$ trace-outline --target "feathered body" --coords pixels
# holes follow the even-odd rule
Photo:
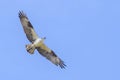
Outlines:
[[[35,31],[27,16],[22,12],[24,11],[20,11],[19,13],[19,17],[22,25],[25,33],[28,39],[31,43],[32,44],[27,44],[26,47],[27,52],[30,52],[28,53],[33,54],[35,49],[37,49],[37,50],[41,55],[45,57],[49,60],[54,64],[61,67],[61,68],[65,68],[66,65],[64,63],[54,52],[54,51],[49,48],[44,44],[44,39],[46,38],[42,38],[38,37],[38,36]]]

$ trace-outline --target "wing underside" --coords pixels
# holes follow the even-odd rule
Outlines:
[[[66,65],[64,63],[52,50],[48,51],[47,50],[40,47],[38,47],[36,48],[39,53],[43,56],[47,58],[49,60],[54,64],[61,67],[61,68],[65,68]],[[45,46],[44,43],[43,46]],[[46,45],[46,47],[47,47],[47,46]]]
[[[25,33],[27,37],[30,42],[34,42],[38,37],[35,31],[34,30],[33,26],[32,25],[25,14],[25,13],[22,12],[24,11],[20,11],[19,13],[19,17],[22,25]]]

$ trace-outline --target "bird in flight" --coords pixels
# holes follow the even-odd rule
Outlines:
[[[32,44],[27,44],[26,47],[27,52],[31,54],[33,54],[35,50],[36,49],[41,55],[45,57],[49,60],[54,64],[61,67],[61,68],[65,68],[66,65],[64,63],[54,52],[54,51],[47,47],[44,43],[45,37],[43,38],[38,37],[38,36],[35,31],[31,23],[26,15],[23,11],[19,11],[18,15],[20,19],[20,21],[22,25],[27,38],[31,43]]]

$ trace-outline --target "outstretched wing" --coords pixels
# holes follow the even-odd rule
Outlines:
[[[19,13],[19,17],[22,25],[25,33],[27,37],[30,42],[34,42],[38,37],[34,30],[34,29],[32,25],[25,14],[23,13],[25,12],[21,11]]]
[[[36,48],[39,53],[43,56],[47,58],[49,60],[54,64],[61,67],[61,68],[65,68],[66,65],[64,63],[55,53],[51,50],[43,43],[42,42],[41,46]]]

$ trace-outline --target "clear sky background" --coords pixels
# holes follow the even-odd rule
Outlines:
[[[1,0],[0,3],[0,52],[0,80],[120,80],[120,0]],[[43,57],[36,51],[34,55],[30,55],[25,49],[25,45],[31,43],[27,39],[23,31],[23,29],[19,20],[18,15],[19,10],[23,10],[26,13],[34,27],[35,30],[40,37],[46,37],[45,44],[49,47],[63,60],[64,60],[67,66],[66,69],[62,69],[54,65],[49,61]]]

